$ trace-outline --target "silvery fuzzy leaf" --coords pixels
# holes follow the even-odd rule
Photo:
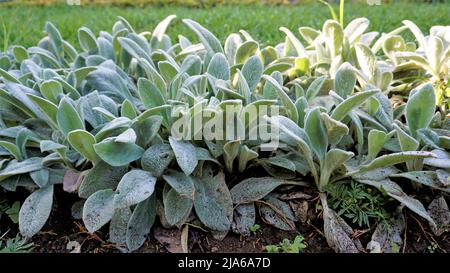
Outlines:
[[[220,52],[218,53],[223,53],[223,49],[221,44],[217,37],[208,30],[196,22],[192,20],[188,19],[183,19],[182,22],[188,26],[191,30],[195,32],[195,33],[199,39],[203,44],[207,50],[212,55],[215,53]]]
[[[436,97],[434,87],[430,84],[424,85],[411,95],[410,96],[406,108],[406,118],[409,129],[413,137],[417,139],[417,130],[428,127],[435,113]]]
[[[9,99],[13,101],[13,105],[17,105],[21,110],[31,117],[46,120],[43,111],[33,103],[33,102],[28,96],[34,95],[35,96],[40,96],[40,94],[36,91],[23,85],[9,82],[5,82],[4,88],[8,91],[9,95]],[[0,89],[1,92],[4,89]]]
[[[136,118],[137,116],[137,111],[136,113],[135,107],[132,102],[130,102],[127,98],[122,104],[120,108],[121,111],[120,114],[122,117],[126,117],[132,120]]]
[[[6,81],[6,82],[10,82],[18,84],[21,84],[19,80],[14,76],[7,71],[1,68],[0,69],[0,76],[2,76],[2,79]]]
[[[94,145],[94,149],[99,157],[110,165],[115,167],[119,167],[127,165],[132,162],[140,159],[144,151],[141,147],[133,143],[116,142],[116,138],[108,138]]]
[[[223,53],[216,53],[212,58],[208,65],[207,72],[212,76],[217,79],[228,80],[230,79],[230,67],[226,58]]]
[[[151,60],[150,51],[150,49],[146,41],[144,40],[140,43],[137,42],[136,39],[142,39],[144,38],[138,36],[138,35],[133,36],[129,36],[133,34],[131,34],[127,37],[118,37],[118,41],[122,48],[124,50],[134,58],[138,59],[143,58],[149,61]],[[146,48],[141,47],[142,42],[146,44]]]
[[[410,151],[408,152],[402,152],[389,154],[381,156],[371,161],[370,163],[359,166],[352,174],[362,173],[381,168],[401,163],[406,162],[417,159],[424,159],[431,158],[435,157],[435,154],[430,152],[414,151]]]
[[[436,149],[431,152],[435,155],[434,157],[426,158],[424,160],[424,164],[427,165],[435,167],[442,168],[447,169],[445,168],[450,168],[450,154],[444,151],[439,149]]]
[[[427,145],[431,146],[431,147],[436,149],[440,149],[439,144],[439,135],[435,132],[432,130],[428,128],[422,128],[417,131],[418,135],[418,137]]]
[[[276,99],[277,97],[277,93],[276,89],[271,83],[266,81],[264,84],[263,91],[263,95],[265,99]],[[271,73],[270,76],[274,79],[281,85],[283,84],[283,75],[279,71],[275,71]]]
[[[87,52],[91,53],[96,51],[97,49],[97,44],[95,35],[94,35],[90,29],[86,27],[83,27],[78,30],[78,40],[82,49]]]
[[[362,246],[358,239],[352,239],[351,237],[354,233],[351,227],[333,210],[328,207],[325,194],[321,194],[321,197],[323,209],[324,229],[324,233],[327,240],[328,244],[335,252],[340,253],[359,253]]]
[[[251,227],[253,227],[255,223],[256,217],[255,207],[254,203],[250,203],[246,204],[242,204],[237,206],[234,210],[234,218],[233,216],[234,221],[232,224],[232,228],[234,232],[244,236],[249,236]]]
[[[400,177],[405,178],[410,180],[430,187],[447,192],[450,192],[450,188],[447,184],[447,186],[443,185],[440,182],[437,171],[413,171],[411,172],[406,172],[395,174],[389,175],[392,177]]]
[[[382,149],[386,142],[388,138],[388,134],[382,131],[374,129],[371,129],[368,135],[368,152],[367,159],[374,159]]]
[[[332,59],[333,58],[335,58],[339,53],[342,47],[344,39],[344,33],[342,27],[337,21],[332,20],[328,20],[324,23],[322,31],[325,38],[325,41],[327,46],[330,51]]]
[[[281,156],[274,156],[266,159],[262,159],[262,161],[276,167],[282,168],[288,170],[292,172],[295,172],[296,170],[296,165],[289,159],[285,157],[280,155]]]
[[[48,185],[49,181],[49,170],[47,169],[41,169],[41,170],[30,172],[30,176],[35,184],[42,188]]]
[[[240,147],[241,145],[239,140],[233,140],[235,141],[230,141],[226,143],[223,147],[223,155],[225,163],[225,168],[226,166],[227,171],[231,173],[233,170],[233,165],[234,161],[238,155],[239,153]]]
[[[259,203],[259,208],[261,217],[265,222],[278,228],[282,230],[295,230],[295,224],[294,222],[296,218],[290,207],[288,203],[285,202],[278,199],[279,195],[275,194],[270,194],[263,198],[264,202]]]
[[[394,124],[394,129],[395,129],[397,133],[397,137],[402,151],[416,151],[419,147],[419,142],[415,139],[402,130],[397,124]]]
[[[110,221],[114,214],[114,191],[110,189],[104,189],[96,192],[90,196],[86,201],[84,205],[82,218],[85,226],[89,232],[93,233]]]
[[[347,152],[343,150],[337,149],[331,149],[325,154],[325,159],[322,166],[321,167],[321,175],[319,185],[319,190],[325,189],[324,188],[329,182],[329,180],[334,171],[341,166],[347,161],[354,156],[354,152]]]
[[[309,102],[313,99],[316,98],[322,88],[324,84],[327,79],[325,76],[323,76],[314,80],[309,86],[306,92],[305,96],[308,102]]]
[[[12,53],[17,62],[19,62],[20,63],[29,58],[29,55],[26,49],[22,46],[13,46],[12,49]]]
[[[124,143],[135,143],[137,138],[136,132],[131,128],[128,129],[116,137],[115,141],[117,142]]]
[[[235,58],[236,52],[238,48],[242,43],[242,40],[240,35],[235,33],[230,34],[225,41],[225,47],[224,45],[225,53],[225,54],[228,60],[229,64],[234,65],[235,65]]]
[[[205,175],[200,179],[194,179],[195,191],[196,189],[194,203],[195,211],[201,222],[206,226],[214,231],[217,231],[221,233],[227,233],[231,226],[233,210],[233,204],[230,192],[225,182],[225,177],[224,173],[220,172],[215,176],[209,175]]]
[[[140,59],[139,62],[140,65],[145,72],[146,75],[149,80],[156,85],[159,90],[165,90],[167,89],[167,85],[165,81],[161,75],[154,66],[153,64],[144,59]]]
[[[127,236],[126,243],[129,250],[133,251],[137,249],[142,246],[145,241],[147,235],[149,234],[150,230],[154,223],[156,216],[156,195],[152,195],[151,197],[138,204],[135,208],[128,223],[127,230]]]
[[[0,185],[3,189],[7,191],[14,192],[16,191],[18,186],[19,186],[19,182],[23,182],[28,179],[28,183],[31,185],[34,183],[28,175],[17,175],[15,176],[9,177],[4,180],[1,181]],[[0,164],[1,166],[1,161]]]
[[[161,44],[166,31],[166,30],[170,24],[176,17],[176,15],[170,15],[167,17],[156,26],[152,34],[152,36],[150,40],[150,45],[152,50],[155,50],[161,48]]]
[[[102,116],[101,114],[94,110],[94,107],[100,107],[106,110],[111,113],[115,116],[117,116],[117,105],[112,99],[107,96],[99,94],[96,90],[80,98],[79,105],[80,112],[85,120],[94,127],[99,126],[107,122],[107,119]]]
[[[169,82],[177,76],[179,72],[179,68],[178,65],[176,66],[169,61],[160,61],[158,64],[158,68],[162,76],[166,81],[167,82]]]
[[[281,27],[280,30],[286,34],[286,40],[295,48],[296,54],[295,56],[301,57],[303,58],[308,56],[307,53],[307,52],[304,47],[294,34],[288,29],[284,27]]]
[[[248,84],[250,91],[251,92],[255,91],[256,88],[262,76],[264,67],[262,62],[259,56],[252,56],[245,62],[243,67],[242,68],[242,73]]]
[[[196,147],[196,155],[198,160],[201,161],[210,161],[215,163],[219,165],[220,165],[220,162],[215,159],[211,154],[208,149],[203,148],[199,147]]]
[[[106,163],[107,162],[100,161],[91,169],[87,173],[84,177],[78,189],[78,195],[83,198],[87,198],[94,193],[100,190],[109,189],[115,189],[123,176],[127,172],[128,166],[114,167]]]
[[[127,226],[132,214],[130,208],[121,208],[123,209],[119,209],[115,210],[114,214],[111,220],[109,228],[109,241],[119,246],[124,245],[126,244],[127,234]]]
[[[75,108],[66,97],[62,98],[58,107],[58,111],[56,115],[57,122],[60,129],[66,135],[72,131],[77,129],[84,130],[85,128],[84,123]]]
[[[133,102],[133,99],[125,81],[122,78],[117,71],[112,69],[105,66],[100,66],[94,71],[89,74],[86,78],[87,83],[95,90],[101,93],[104,92],[111,92],[123,100],[127,99]]]
[[[420,29],[412,22],[408,20],[405,20],[401,22],[403,23],[403,24],[410,29],[410,30],[414,35],[423,51],[427,50],[426,49],[426,44],[427,44],[424,36]]]
[[[355,89],[356,81],[356,76],[354,70],[354,69],[350,64],[346,62],[341,65],[337,71],[335,76],[334,85],[334,91],[341,97],[345,99],[352,94],[354,87]]]
[[[263,62],[264,66],[268,65],[278,59],[278,54],[275,48],[271,46],[268,46],[266,47],[260,51],[260,56]]]
[[[0,147],[6,150],[7,151],[7,155],[13,155],[15,159],[20,160],[22,159],[21,153],[18,147],[14,144],[8,141],[1,141],[0,139]]]
[[[340,121],[344,119],[352,110],[358,107],[367,100],[374,95],[380,91],[378,90],[368,90],[370,91],[366,91],[360,92],[346,99],[337,105],[337,106],[333,111],[331,115],[332,118],[338,121]]]
[[[366,18],[357,18],[348,23],[344,30],[344,36],[348,38],[350,44],[351,44],[359,40],[361,36],[366,30],[368,28],[370,21]]]
[[[376,62],[376,57],[372,51],[366,46],[362,44],[358,44],[355,46],[356,54],[359,66],[366,77],[371,77],[376,74],[375,73],[376,67],[377,67]]]
[[[198,158],[197,160],[195,148],[190,142],[177,140],[173,137],[169,137],[169,141],[174,153],[178,164],[183,171],[186,175],[190,175],[194,170],[198,163]]]
[[[52,103],[57,104],[59,103],[59,96],[63,95],[63,88],[60,82],[59,82],[55,80],[47,80],[42,83],[40,87],[40,92],[44,97],[52,102]]]
[[[305,176],[311,171],[307,161],[304,155],[301,155],[297,153],[290,153],[285,157],[295,164],[295,171]]]
[[[232,199],[234,204],[240,204],[253,202],[258,200],[264,197],[275,189],[279,186],[287,184],[298,185],[303,185],[295,181],[283,180],[275,178],[269,177],[261,177],[259,178],[249,178],[242,181],[233,187],[230,191]]]
[[[162,125],[164,121],[163,117],[159,115],[154,115],[156,116],[151,116],[145,119],[140,121],[136,121],[132,126],[133,129],[136,133],[137,137],[136,144],[142,147],[147,147],[157,136]]]
[[[207,145],[208,149],[212,155],[216,158],[220,157],[223,153],[223,145],[216,143],[215,143],[211,141],[205,140],[205,144]]]
[[[107,39],[103,37],[99,37],[97,40],[98,46],[98,50],[100,55],[105,58],[114,61],[116,60],[116,58],[113,46],[111,42]]]
[[[379,251],[385,253],[398,253],[403,244],[402,234],[406,224],[401,208],[397,210],[395,217],[394,217],[388,221],[383,221],[378,224],[372,236],[367,248],[372,252],[375,251],[368,246],[372,245],[379,245]]]
[[[327,131],[323,122],[320,115],[320,108],[315,108],[308,113],[305,119],[305,131],[309,138],[312,148],[312,149],[321,162],[324,162],[325,158],[326,151],[328,146],[328,138]]]
[[[438,180],[438,181],[441,185],[445,187],[449,187],[450,185],[450,173],[444,170],[442,170],[438,169],[437,171],[436,169],[436,173]]]
[[[202,60],[199,56],[195,55],[188,55],[183,61],[180,68],[180,71],[184,71],[191,76],[200,75],[202,71]]]
[[[42,158],[39,158],[33,157],[20,162],[19,162],[15,160],[10,161],[6,167],[1,170],[0,171],[0,181],[2,181],[7,178],[15,175],[28,173],[39,170],[43,167],[42,164]]]
[[[378,102],[379,106],[374,116],[387,128],[391,130],[394,119],[393,109],[392,107],[391,100],[382,92],[378,92],[370,99],[376,99],[377,103]]]
[[[243,97],[245,103],[250,103],[251,101],[251,91],[248,83],[242,72],[238,69],[237,68],[236,73],[238,76],[237,80],[237,84],[236,89],[237,87],[237,93]]]
[[[243,64],[252,56],[256,54],[259,48],[259,44],[257,42],[253,41],[247,41],[243,43],[237,48],[237,49],[234,60],[235,65]]]
[[[258,163],[261,165],[268,174],[279,179],[294,179],[296,176],[295,171],[296,167],[295,164],[288,159],[283,157],[272,157],[272,158],[260,160]]]
[[[167,193],[163,195],[164,213],[166,219],[169,225],[181,227],[185,222],[191,213],[192,209],[194,203],[192,199],[187,196],[180,195],[175,189],[171,188]]]
[[[324,122],[326,129],[327,129],[328,141],[331,145],[337,145],[341,140],[343,136],[348,135],[349,131],[349,128],[343,123],[332,118],[328,115],[328,114],[324,113],[319,114]]]
[[[19,212],[19,229],[21,234],[26,237],[30,238],[34,235],[39,232],[46,222],[50,214],[52,208],[53,198],[53,185],[49,185],[34,192],[25,200]]]
[[[376,181],[383,180],[389,177],[399,173],[401,172],[400,170],[392,166],[388,166],[386,167],[378,168],[370,171],[359,174],[352,175],[352,178],[357,179],[368,180],[372,180]],[[348,160],[346,165],[345,165],[348,170],[354,170],[358,168],[358,166],[352,164],[358,164],[356,157],[355,159]]]
[[[312,44],[314,40],[320,36],[320,31],[314,29],[310,27],[301,27],[298,29],[301,36],[310,44]]]
[[[430,225],[433,232],[436,236],[441,236],[447,230],[450,225],[450,213],[449,208],[446,202],[444,197],[441,196],[436,198],[429,205],[427,210],[430,216],[434,221],[436,224],[436,226],[432,225]]]
[[[129,207],[133,205],[137,204],[143,201],[149,197],[153,194],[156,182],[156,178],[154,177],[148,172],[142,170],[134,169],[124,175],[118,185],[116,191],[114,198],[114,205],[115,209]]]
[[[150,147],[143,155],[141,159],[142,168],[146,171],[150,172],[156,177],[160,177],[167,168],[172,160],[175,158],[175,154],[174,154],[170,145],[166,144],[156,144]]]
[[[73,148],[81,154],[87,159],[95,164],[98,163],[99,159],[94,149],[94,145],[96,141],[94,136],[88,132],[83,130],[78,129],[72,131],[67,135],[67,139]]]
[[[385,39],[382,45],[383,50],[385,54],[395,62],[396,61],[395,57],[395,53],[397,52],[406,51],[406,45],[405,41],[403,37],[399,35],[391,35]]]
[[[82,219],[82,213],[84,205],[84,204],[86,200],[82,199],[74,203],[73,204],[71,208],[71,215],[74,219],[78,220]]]
[[[403,191],[400,186],[388,179],[381,180],[377,181],[367,180],[360,180],[356,180],[361,183],[369,185],[375,187],[380,190],[385,192],[391,197],[403,204],[417,214],[430,222],[431,225],[435,226],[433,219],[429,215],[420,201],[414,198],[409,196],[405,193]]]
[[[290,119],[286,117],[282,116],[274,116],[267,120],[270,122],[270,123],[280,128],[280,141],[281,141],[291,146],[295,147],[298,145],[302,144],[302,148],[304,153],[309,150],[309,153],[311,153],[309,148],[310,144],[309,145],[310,140],[307,134],[304,129],[300,128],[297,124]]]
[[[163,176],[163,178],[179,195],[193,200],[194,198],[194,185],[193,178],[190,177],[181,172],[179,172],[172,170],[168,170]]]

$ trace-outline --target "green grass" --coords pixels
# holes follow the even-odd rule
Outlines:
[[[5,32],[2,27],[3,22],[9,31],[9,44],[20,44],[28,47],[35,45],[43,36],[43,28],[46,21],[51,21],[58,26],[64,38],[73,43],[77,38],[76,32],[79,27],[86,26],[97,32],[101,30],[110,30],[117,17],[122,16],[129,20],[138,31],[152,31],[156,24],[170,14],[175,14],[180,18],[190,18],[199,22],[211,30],[223,41],[228,34],[244,29],[264,44],[275,44],[283,41],[284,34],[279,31],[279,27],[286,26],[296,33],[299,26],[309,26],[317,28],[330,16],[328,9],[323,4],[309,4],[296,6],[268,6],[256,5],[234,6],[224,6],[208,9],[200,9],[176,6],[146,6],[142,7],[92,6],[68,6],[64,5],[44,7],[32,6],[0,7],[0,42],[4,41]],[[426,32],[433,25],[450,25],[450,5],[404,4],[384,4],[380,6],[375,6],[348,4],[345,11],[346,22],[356,17],[368,17],[371,21],[370,29],[385,32],[401,25],[401,21],[407,19],[414,21]],[[174,37],[181,33],[190,38],[194,35],[178,20],[168,30],[169,34]]]

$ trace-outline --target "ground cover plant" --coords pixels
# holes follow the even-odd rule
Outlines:
[[[427,221],[435,235],[443,234],[450,223],[449,211],[445,198],[450,190],[449,72],[450,64],[450,26],[433,26],[423,33],[413,21],[406,20],[397,28],[386,33],[368,32],[370,21],[364,17],[348,21],[336,14],[319,28],[303,26],[297,29],[279,28],[285,40],[273,45],[261,44],[246,30],[230,34],[222,41],[204,26],[195,21],[170,15],[149,31],[139,32],[123,17],[119,17],[110,32],[102,31],[97,34],[85,26],[77,31],[77,45],[68,42],[52,22],[45,23],[45,36],[34,46],[9,45],[0,56],[0,186],[10,193],[22,188],[30,194],[21,204],[18,218],[20,234],[30,239],[42,229],[52,211],[55,189],[59,188],[79,198],[72,205],[72,217],[81,220],[91,234],[107,226],[110,242],[131,252],[142,246],[156,221],[166,228],[198,227],[211,233],[215,238],[222,239],[231,231],[246,236],[256,233],[258,219],[281,230],[296,230],[296,222],[303,220],[297,214],[300,200],[309,198],[305,190],[319,196],[316,213],[323,218],[323,233],[330,247],[337,252],[396,252],[402,244],[401,233],[404,229],[403,211],[408,210]],[[348,221],[374,227],[372,239],[367,246],[363,246]],[[302,236],[292,242],[288,240],[278,246],[269,247],[275,252],[298,252],[304,248]],[[174,39],[167,34],[172,23],[180,20],[192,33],[191,38],[178,33]],[[421,191],[433,189],[435,199],[425,205],[417,196]],[[266,130],[278,141],[274,147],[273,139],[260,136],[252,140],[241,136]],[[224,138],[210,136],[210,132],[218,133],[218,127],[234,132]],[[27,251],[31,246],[19,238],[9,244]],[[415,38],[405,41],[404,32]],[[246,175],[252,170],[257,170],[257,176]]]

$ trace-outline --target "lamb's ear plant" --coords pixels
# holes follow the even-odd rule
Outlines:
[[[449,135],[448,108],[441,107],[448,78],[446,27],[433,27],[429,38],[424,38],[410,22],[378,39],[376,33],[365,33],[370,21],[362,17],[346,24],[341,17],[326,21],[321,31],[306,27],[299,28],[301,40],[288,28],[280,28],[286,35],[284,43],[263,47],[246,31],[230,34],[223,43],[207,28],[190,19],[181,20],[196,37],[196,43],[181,35],[173,41],[165,32],[176,16],[168,16],[150,32],[139,33],[121,16],[110,31],[97,34],[85,26],[78,30],[78,46],[67,43],[54,24],[45,24],[46,36],[34,47],[11,46],[0,54],[0,186],[10,192],[22,187],[30,192],[19,211],[19,229],[23,236],[32,237],[42,229],[52,211],[55,188],[62,184],[64,191],[79,195],[80,200],[71,207],[74,218],[81,219],[90,233],[105,229],[109,222],[109,241],[133,251],[141,247],[157,218],[164,227],[181,227],[188,224],[210,231],[219,240],[231,231],[248,236],[259,214],[264,222],[283,230],[295,230],[297,218],[285,194],[300,191],[305,187],[316,187],[321,197],[326,238],[335,251],[356,252],[362,249],[359,241],[352,239],[352,229],[327,203],[327,190],[332,183],[364,183],[398,201],[433,224],[433,220],[418,199],[406,194],[396,182],[410,179],[417,190],[421,184],[449,193]],[[255,122],[263,120],[278,129],[280,145],[268,152],[261,148],[269,142],[264,139],[248,139],[241,136],[263,129]],[[209,138],[204,129],[214,127],[214,121],[234,119],[236,128],[223,121],[223,130],[233,129],[233,134],[224,138]],[[419,44],[418,50],[397,35],[408,28],[412,30]],[[178,125],[191,125],[199,122],[200,127],[188,127],[179,137],[171,130]],[[391,95],[408,94],[407,102],[393,105]],[[259,176],[241,180],[228,179],[256,170]],[[279,113],[263,112],[264,107],[277,107]],[[418,76],[413,80],[404,77],[409,73]],[[247,114],[251,109],[256,109],[252,116]],[[433,77],[422,77],[424,71]]]

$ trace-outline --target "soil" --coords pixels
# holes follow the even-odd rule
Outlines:
[[[195,253],[201,252],[210,253],[260,253],[265,251],[265,246],[279,243],[284,239],[293,240],[299,233],[304,237],[307,246],[302,252],[309,253],[330,253],[334,251],[329,248],[322,232],[323,228],[323,222],[314,210],[317,200],[313,199],[310,203],[308,214],[309,222],[297,224],[296,231],[281,231],[263,223],[258,219],[261,228],[251,236],[243,237],[230,232],[223,240],[216,240],[209,233],[190,225],[188,239],[189,251]],[[54,208],[48,221],[40,233],[34,236],[32,240],[35,245],[34,252],[45,253],[63,253],[72,252],[95,253],[110,253],[124,251],[118,247],[107,242],[108,234],[108,227],[104,228],[94,234],[89,234],[83,225],[82,221],[73,219],[71,215],[70,206],[77,199],[72,195],[57,189],[54,201]],[[405,210],[405,214],[407,221],[407,228],[403,235],[406,242],[399,252],[408,253],[419,253],[442,252],[446,253],[450,252],[450,237],[448,232],[439,237],[434,236],[429,227],[428,223],[412,213]],[[181,231],[177,229],[163,229],[160,224],[156,222],[144,245],[135,252],[145,253],[181,252]],[[369,241],[373,230],[359,230],[355,229],[355,233],[365,247]],[[5,227],[5,217],[0,222]]]

